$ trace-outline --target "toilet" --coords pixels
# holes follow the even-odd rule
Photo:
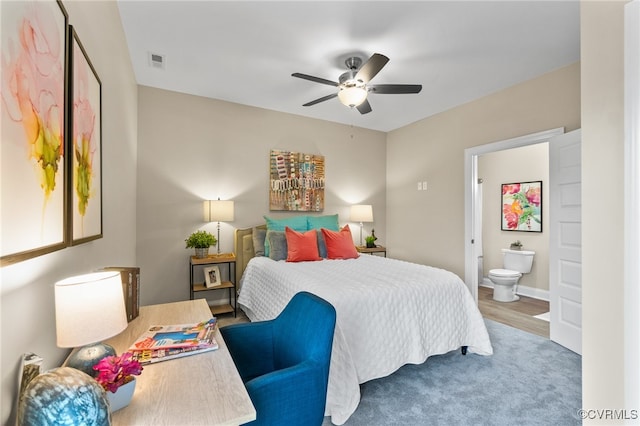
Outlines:
[[[536,253],[532,251],[518,250],[502,249],[503,257],[503,269],[493,269],[489,271],[488,278],[494,285],[493,299],[502,302],[511,302],[519,300],[519,296],[516,295],[516,286],[522,274],[531,272],[534,255]]]

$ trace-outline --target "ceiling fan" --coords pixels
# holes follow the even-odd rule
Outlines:
[[[419,93],[423,85],[415,84],[382,84],[374,85],[368,84],[388,62],[390,58],[375,52],[363,65],[360,57],[349,57],[345,61],[348,71],[339,76],[339,83],[329,80],[301,73],[293,73],[292,76],[319,83],[337,87],[337,92],[314,100],[307,103],[302,106],[311,106],[338,96],[341,103],[348,107],[355,108],[363,115],[373,111],[367,98],[368,93],[391,94],[406,94]]]

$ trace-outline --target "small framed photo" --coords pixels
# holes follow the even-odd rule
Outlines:
[[[220,286],[222,282],[221,283],[220,271],[217,265],[210,267],[204,268],[205,284],[206,288],[210,288]]]

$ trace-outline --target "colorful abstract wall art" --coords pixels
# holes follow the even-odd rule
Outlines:
[[[531,182],[501,184],[502,196],[501,230],[506,231],[542,232],[542,181],[533,181]]]
[[[270,174],[269,205],[270,211],[308,211],[317,212],[324,210],[325,168],[324,156],[271,149],[270,156]]]
[[[0,187],[2,198],[0,205],[1,250],[0,257],[2,266],[61,249],[68,245],[66,188],[67,184],[66,158],[68,154],[65,148],[66,135],[67,63],[67,34],[68,16],[61,2],[52,1],[21,1],[17,2],[0,2],[1,31],[1,102]]]
[[[72,178],[71,193],[72,237],[71,241],[72,245],[78,244],[102,237],[101,142],[101,82],[86,53],[74,29],[70,26],[72,76],[71,81],[71,144],[70,149]]]

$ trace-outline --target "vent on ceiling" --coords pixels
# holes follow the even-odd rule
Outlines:
[[[149,61],[149,65],[154,68],[163,69],[165,69],[165,64],[166,60],[165,56],[160,54],[149,52],[148,57]]]

